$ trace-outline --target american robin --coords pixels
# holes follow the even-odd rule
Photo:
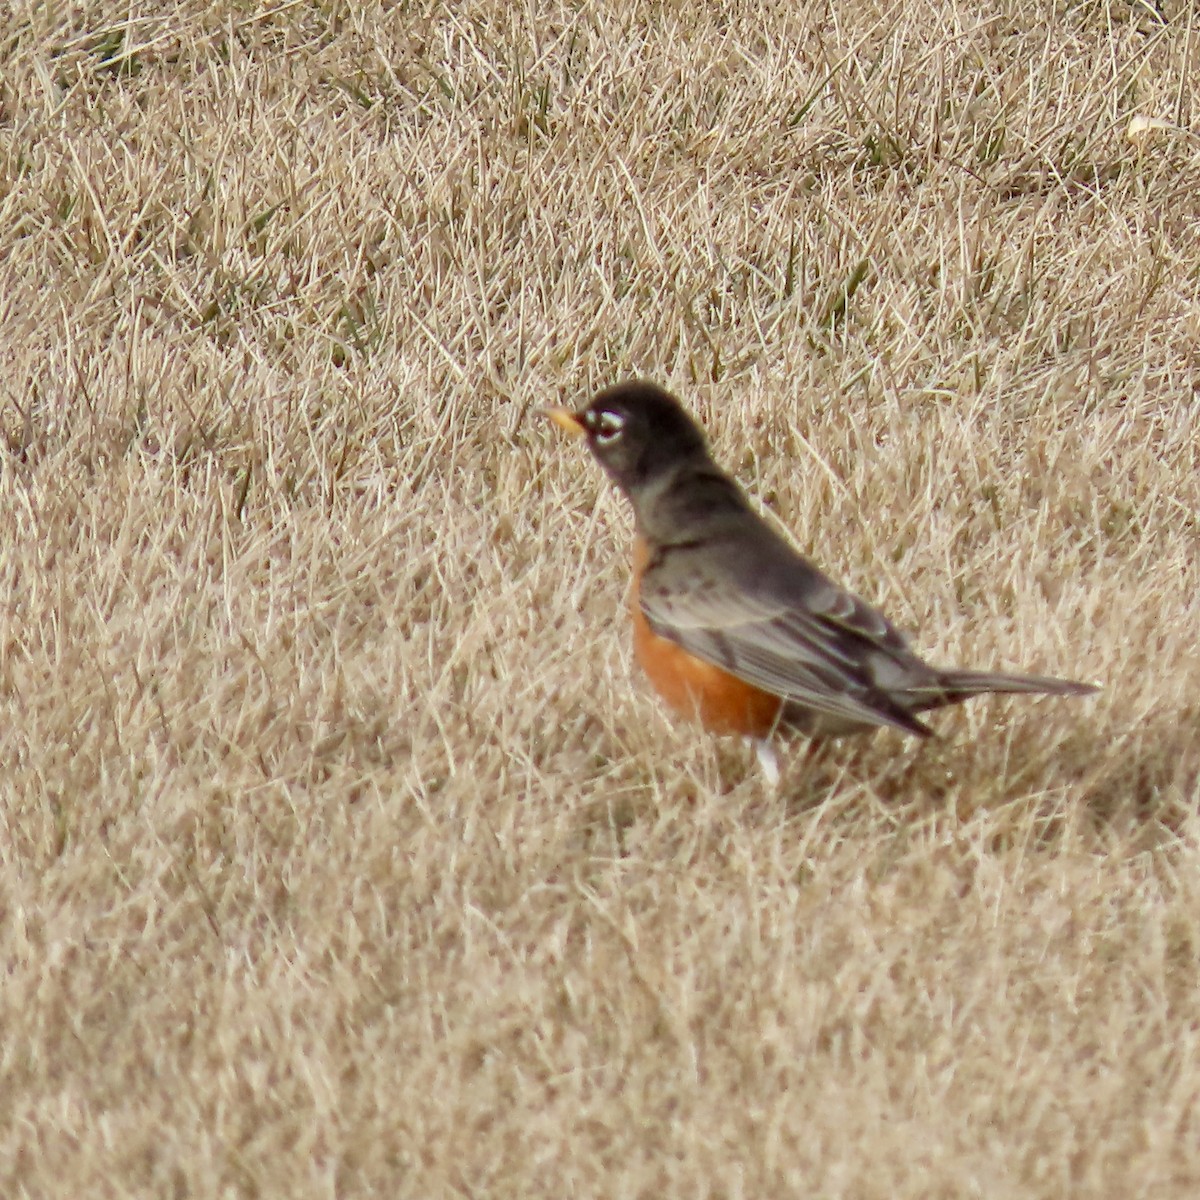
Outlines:
[[[631,598],[635,657],[668,706],[711,731],[753,738],[767,778],[777,783],[778,765],[768,739],[776,729],[795,729],[811,736],[838,735],[887,725],[925,738],[933,731],[914,714],[992,692],[1080,695],[1098,690],[1093,685],[1055,678],[936,668],[922,660],[882,614],[829,579],[751,508],[741,489],[711,458],[704,434],[673,396],[654,384],[637,381],[603,389],[580,413],[557,407],[541,410],[568,432],[584,436],[596,460],[633,505],[636,527]]]

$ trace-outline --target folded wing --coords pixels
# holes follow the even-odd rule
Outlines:
[[[767,527],[761,527],[754,537],[727,542],[715,554],[711,542],[702,551],[686,545],[662,547],[641,578],[640,603],[653,631],[753,685],[811,709],[854,722],[891,726],[922,735],[930,732],[892,692],[937,687],[938,674],[913,653],[897,630],[875,609],[831,581]]]

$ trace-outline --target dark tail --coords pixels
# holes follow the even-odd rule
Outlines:
[[[974,696],[990,693],[1072,695],[1088,695],[1100,690],[1098,685],[1051,677],[959,670],[946,670],[938,673],[936,685],[928,689],[914,689],[915,711],[956,703]]]

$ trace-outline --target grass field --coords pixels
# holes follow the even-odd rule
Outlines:
[[[9,8],[0,28],[0,696],[0,1193],[7,1197],[988,1197],[1193,1197],[1200,1186],[1200,30],[1190,4],[1057,0],[548,4],[101,2]],[[624,620],[630,515],[587,456],[531,414],[635,374],[669,385],[706,424],[717,456],[826,569],[883,607],[934,662],[1071,675],[1104,683],[1092,700],[988,699],[933,718],[942,737],[924,747],[889,733],[834,745],[812,760],[792,744],[779,794],[764,786],[749,749],[670,724],[632,670]]]

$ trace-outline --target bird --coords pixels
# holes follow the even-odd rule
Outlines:
[[[635,659],[669,709],[715,734],[735,734],[751,740],[768,783],[777,787],[781,773],[771,738],[777,731],[792,730],[815,739],[888,727],[927,739],[934,731],[917,715],[985,693],[1025,693],[1076,696],[1097,692],[1097,685],[1060,678],[936,667],[925,661],[887,618],[860,597],[833,581],[756,511],[737,482],[714,462],[703,430],[672,394],[649,380],[631,380],[601,390],[579,411],[552,405],[539,411],[568,433],[581,437],[602,469],[633,506],[635,529],[630,605]]]

